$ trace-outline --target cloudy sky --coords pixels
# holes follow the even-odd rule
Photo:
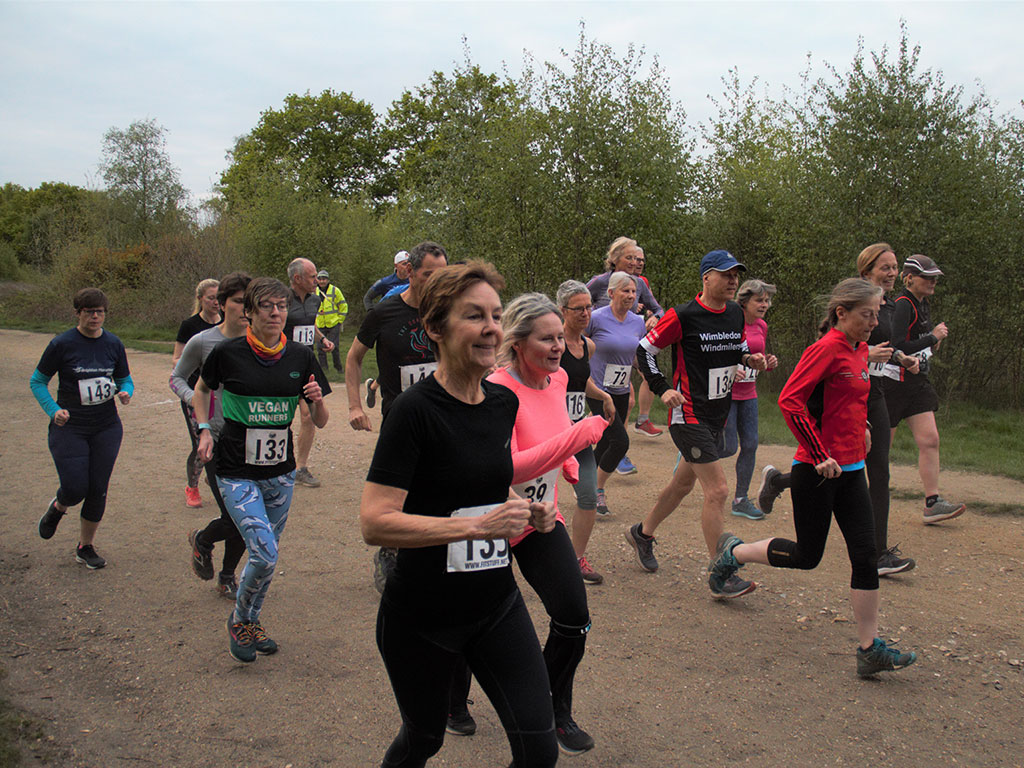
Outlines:
[[[983,88],[1002,111],[1022,115],[1024,2],[140,2],[0,2],[0,184],[10,181],[29,188],[49,180],[96,187],[103,132],[113,126],[123,128],[136,119],[154,118],[168,130],[168,150],[187,188],[204,198],[226,165],[225,154],[237,137],[254,127],[262,110],[280,106],[288,93],[347,91],[383,112],[403,91],[423,84],[433,70],[449,71],[463,60],[463,37],[474,61],[487,71],[519,73],[526,51],[537,61],[564,62],[562,51],[575,47],[581,20],[586,22],[588,36],[611,45],[620,57],[631,42],[659,58],[691,124],[707,119],[714,111],[707,96],[721,94],[721,77],[734,66],[745,81],[756,76],[776,93],[784,86],[797,87],[809,53],[819,73],[827,62],[846,72],[861,38],[869,51],[898,45],[900,19],[906,20],[911,40],[921,46],[922,65],[943,71],[947,85],[962,85],[969,94]]]

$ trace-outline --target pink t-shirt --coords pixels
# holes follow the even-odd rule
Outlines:
[[[757,398],[756,385],[756,378],[759,372],[740,365],[737,369],[737,373],[732,390],[732,400],[748,400]],[[745,337],[751,354],[762,353],[766,352],[767,324],[763,319],[758,318],[752,323],[745,324]]]
[[[515,467],[514,483],[519,494],[527,498],[554,501],[557,510],[557,480],[560,469],[569,477],[578,478],[578,467],[574,455],[586,445],[598,441],[606,425],[603,418],[594,416],[586,418],[574,425],[569,418],[566,402],[568,374],[561,368],[551,374],[548,386],[539,390],[528,387],[506,369],[502,368],[489,375],[487,380],[508,387],[519,398],[519,408],[511,440],[511,450]],[[513,547],[535,529],[528,526],[522,535],[510,540]],[[558,511],[557,518],[564,524],[563,516]]]

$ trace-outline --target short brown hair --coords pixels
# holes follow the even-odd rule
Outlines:
[[[100,289],[93,287],[89,287],[78,290],[73,298],[73,307],[76,312],[84,309],[103,308],[105,312],[109,307],[109,300],[105,293]]]
[[[486,282],[499,294],[505,287],[505,280],[492,264],[479,260],[471,260],[464,264],[451,265],[435,271],[428,280],[421,294],[419,310],[422,324],[431,332],[443,335],[446,330],[448,318],[456,299],[477,282]],[[432,347],[437,347],[431,342]]]
[[[254,315],[260,301],[266,298],[289,298],[289,289],[283,283],[275,278],[267,277],[260,277],[252,280],[246,289],[244,300],[244,311],[247,316]]]
[[[218,302],[223,306],[231,296],[238,292],[245,292],[252,279],[247,272],[237,271],[228,274],[221,278],[218,289]]]
[[[887,243],[883,242],[879,242],[868,246],[861,251],[857,258],[856,263],[858,273],[860,277],[864,277],[873,267],[875,263],[881,255],[887,252],[894,252],[893,248]]]

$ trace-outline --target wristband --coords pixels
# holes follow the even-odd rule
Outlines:
[[[197,424],[197,431],[207,430],[211,430],[210,424],[206,422]]]

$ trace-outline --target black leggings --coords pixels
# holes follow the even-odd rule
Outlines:
[[[510,743],[514,767],[519,768],[548,768],[556,764],[558,752],[548,679],[535,631],[520,593],[516,590],[486,624],[466,626],[458,648],[443,647],[426,635],[420,625],[382,599],[378,615],[376,637],[402,717],[402,727],[384,756],[383,768],[422,768],[443,744],[448,708],[449,685],[459,658],[463,656],[500,717]],[[456,627],[444,627],[444,635],[450,639]]]
[[[890,500],[889,483],[890,479],[889,460],[891,436],[888,409],[880,388],[876,397],[874,386],[869,397],[867,417],[871,427],[871,449],[865,460],[868,485],[874,520],[876,548],[876,553],[879,557],[887,548],[887,534]]]
[[[549,534],[532,533],[510,549],[523,575],[540,598],[550,618],[549,633],[544,646],[544,658],[550,682],[556,724],[561,725],[571,717],[574,676],[585,652],[586,636],[591,627],[586,592],[573,546],[564,524],[559,521]],[[463,711],[469,688],[469,676],[461,664],[452,680],[450,712]]]
[[[246,550],[246,545],[229,513],[224,503],[223,498],[215,479],[216,471],[216,460],[214,456],[205,464],[207,481],[216,502],[220,510],[220,516],[210,521],[205,528],[200,531],[198,538],[201,543],[211,547],[218,541],[224,541],[224,552],[221,572],[225,574],[234,574],[241,559]]]
[[[119,451],[124,431],[119,417],[108,425],[99,427],[81,427],[70,424],[59,426],[51,422],[48,432],[48,444],[58,475],[60,484],[56,494],[56,500],[67,508],[82,502],[81,519],[98,524],[104,515],[109,482]]]
[[[833,514],[846,541],[852,569],[851,589],[876,590],[879,584],[872,514],[864,471],[848,471],[833,479],[824,479],[811,464],[799,463],[793,466],[791,493],[796,542],[780,538],[771,539],[768,548],[768,559],[771,566],[810,570],[818,565],[823,554]]]
[[[629,437],[625,427],[629,414],[629,392],[619,395],[611,394],[617,416],[605,430],[600,440],[594,448],[595,457],[598,467],[602,470],[609,473],[613,472],[627,452],[630,444]],[[603,414],[603,405],[601,401],[586,398],[592,414]]]

